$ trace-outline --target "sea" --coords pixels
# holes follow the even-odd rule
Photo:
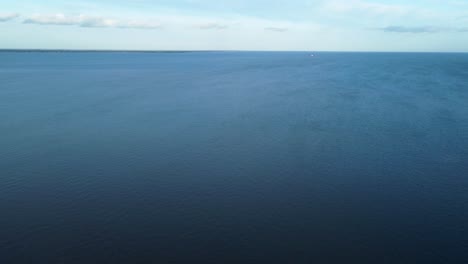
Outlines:
[[[182,263],[361,263],[468,263],[468,53],[236,52],[81,52],[0,51],[0,263],[5,264]]]

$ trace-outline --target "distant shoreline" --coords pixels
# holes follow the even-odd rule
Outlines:
[[[66,53],[70,52],[75,53],[82,53],[80,52],[87,53],[101,52],[118,53],[177,53],[198,52],[210,52],[208,51],[186,51],[180,50],[182,51],[175,50],[171,51],[159,50],[85,50],[63,49],[0,49],[0,52],[36,52],[57,53]]]

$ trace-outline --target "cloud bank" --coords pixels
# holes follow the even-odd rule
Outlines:
[[[19,14],[15,13],[11,13],[9,14],[0,14],[0,22],[4,22],[15,19],[15,18],[19,17]]]
[[[377,30],[390,33],[411,33],[415,34],[426,33],[432,33],[451,32],[468,32],[468,28],[457,28],[445,27],[423,26],[418,27],[398,26],[386,26],[388,27],[377,28]]]
[[[132,20],[124,20],[108,18],[96,16],[87,16],[83,15],[73,16],[69,16],[62,14],[56,14],[52,15],[35,15],[28,18],[22,22],[26,24],[51,25],[74,26],[93,28],[112,28],[153,29],[157,29],[161,28],[161,24],[153,22],[149,22]]]
[[[431,33],[440,32],[442,29],[434,27],[428,26],[416,27],[396,26],[386,26],[388,27],[378,28],[378,29],[385,32],[404,33]]]
[[[230,19],[213,17],[209,18],[193,16],[159,16],[157,21],[150,21],[132,20],[120,18],[109,18],[101,16],[75,15],[66,15],[62,13],[45,15],[43,14],[30,16],[23,20],[24,24],[46,25],[65,26],[76,26],[86,28],[111,28],[134,29],[160,29],[164,25],[169,27],[174,30],[181,29],[215,30],[219,31],[228,29],[239,30],[246,30],[247,28],[281,33],[289,31],[293,28],[306,30],[309,29],[314,31],[318,29],[318,25],[312,24],[290,23],[286,21],[278,21],[268,20],[246,17],[235,17]]]

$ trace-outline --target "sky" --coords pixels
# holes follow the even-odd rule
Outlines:
[[[133,50],[254,50],[317,51],[381,51],[468,52],[468,0],[281,0],[76,0],[72,1],[58,0],[0,0],[0,49],[98,49]]]

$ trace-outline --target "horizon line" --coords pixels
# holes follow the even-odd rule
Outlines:
[[[344,51],[336,50],[233,50],[215,50],[217,49],[209,50],[167,50],[163,49],[159,50],[148,50],[140,49],[142,50],[124,49],[57,49],[25,48],[0,48],[0,52],[107,52],[122,53],[126,52],[133,53],[178,53],[201,52],[294,52],[327,53],[468,53],[468,51],[368,51],[358,50],[354,51],[350,50],[342,50]]]

